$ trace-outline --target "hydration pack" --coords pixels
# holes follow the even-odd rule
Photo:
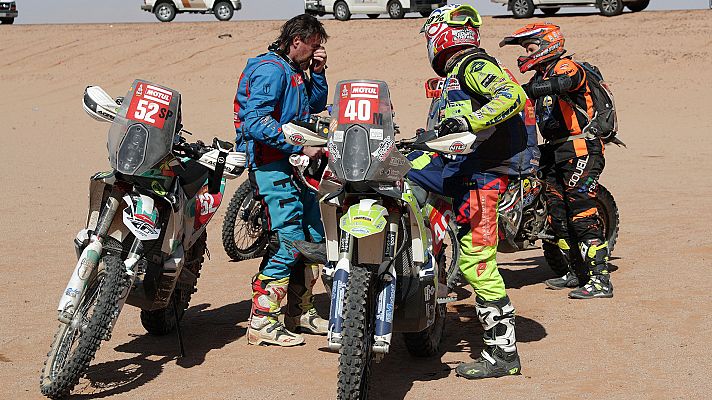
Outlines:
[[[595,112],[593,117],[584,130],[602,139],[604,143],[612,143],[625,146],[625,144],[616,137],[618,130],[617,116],[614,99],[611,91],[608,85],[605,81],[598,67],[586,62],[580,62],[579,65],[585,70]],[[583,112],[584,116],[587,113]]]

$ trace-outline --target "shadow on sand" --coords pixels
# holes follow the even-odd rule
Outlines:
[[[210,304],[200,304],[189,308],[183,318],[181,326],[185,348],[185,357],[179,358],[178,340],[174,333],[165,336],[139,335],[127,343],[118,345],[114,349],[118,352],[136,355],[129,358],[106,362],[90,366],[86,375],[86,380],[77,385],[77,391],[91,392],[91,394],[77,395],[72,398],[85,399],[104,398],[127,392],[144,385],[159,376],[167,363],[176,360],[177,365],[184,368],[189,368],[202,364],[210,351],[222,348],[238,339],[246,334],[246,329],[236,325],[249,319],[251,300],[245,300],[240,302],[226,305],[215,309],[209,309]]]

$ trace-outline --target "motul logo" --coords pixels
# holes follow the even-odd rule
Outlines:
[[[156,90],[149,89],[146,91],[146,95],[149,96],[158,97],[156,98],[162,99],[166,101],[170,101],[171,100],[170,96],[164,93],[156,91]]]
[[[373,87],[356,86],[352,86],[351,91],[352,93],[357,94],[370,94],[377,95],[378,93],[377,88]]]
[[[450,147],[449,148],[450,151],[454,153],[460,153],[464,151],[466,146],[461,142],[457,141],[457,142],[452,143]]]

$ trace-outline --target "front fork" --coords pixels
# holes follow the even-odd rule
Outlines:
[[[387,353],[391,342],[393,317],[396,288],[396,274],[393,260],[397,245],[400,214],[390,213],[388,220],[388,229],[385,234],[384,251],[383,261],[377,275],[384,281],[384,285],[379,285],[380,289],[378,296],[373,345],[373,351],[377,353]],[[353,238],[349,233],[342,230],[339,245],[339,260],[336,265],[333,280],[329,321],[328,348],[333,351],[338,351],[342,345],[343,317],[343,307],[350,273],[353,250]]]
[[[58,305],[58,318],[60,322],[67,324],[71,323],[86,289],[90,278],[97,269],[103,249],[103,243],[119,206],[123,192],[114,187],[105,202],[99,217],[95,231],[89,236],[88,231],[82,231],[75,240],[78,256],[78,261]],[[131,281],[128,288],[132,285],[135,278],[134,269],[143,252],[143,247],[140,240],[134,239],[128,257],[123,263]],[[120,311],[127,297],[128,290],[122,296],[118,305]],[[89,242],[80,253],[84,241]],[[119,313],[114,314],[115,321]]]

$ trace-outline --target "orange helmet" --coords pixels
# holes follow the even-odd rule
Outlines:
[[[560,30],[559,26],[548,23],[533,23],[525,26],[517,30],[510,36],[505,37],[500,43],[500,47],[507,45],[524,45],[530,43],[534,43],[540,46],[539,50],[527,56],[521,56],[517,59],[521,73],[534,69],[537,65],[546,63],[551,60],[558,58],[565,53],[564,44],[565,40]]]

